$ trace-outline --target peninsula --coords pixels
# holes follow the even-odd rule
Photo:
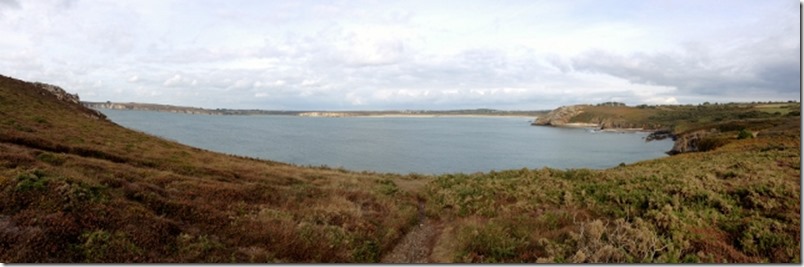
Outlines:
[[[711,150],[726,143],[729,138],[748,135],[755,137],[761,134],[773,134],[768,129],[800,117],[801,104],[795,100],[786,102],[742,103],[705,103],[697,105],[642,105],[631,107],[619,102],[608,102],[595,105],[576,105],[560,107],[535,120],[531,125],[540,126],[569,127],[584,127],[607,131],[648,131],[652,132],[648,140],[671,138],[675,141],[675,146],[667,153],[674,154],[689,152]]]

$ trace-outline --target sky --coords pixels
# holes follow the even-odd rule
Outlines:
[[[25,80],[49,83],[78,94],[85,101],[140,102],[211,108],[248,108],[276,110],[369,110],[490,108],[512,110],[539,110],[574,104],[616,101],[628,104],[695,104],[705,102],[785,101],[801,99],[800,2],[790,0],[734,1],[702,0],[620,0],[422,1],[351,0],[347,1],[189,0],[0,0],[0,74]]]

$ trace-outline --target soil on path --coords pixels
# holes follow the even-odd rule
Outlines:
[[[424,210],[424,201],[419,200],[419,216],[418,225],[413,227],[405,236],[399,244],[388,254],[383,257],[381,263],[429,263],[433,261],[429,258],[436,240],[440,232],[440,228],[436,222],[426,218]]]

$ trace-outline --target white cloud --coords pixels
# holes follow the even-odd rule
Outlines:
[[[182,82],[182,78],[181,75],[177,74],[174,75],[174,76],[164,81],[163,85],[167,87],[177,86],[178,85]]]
[[[12,8],[16,9],[20,8],[20,5],[18,1],[14,0],[0,0],[0,9],[5,8]]]
[[[499,3],[466,1],[342,2],[199,2],[175,0],[72,2],[64,7],[43,1],[0,1],[0,74],[57,84],[78,93],[87,100],[155,102],[207,107],[307,109],[489,108],[544,109],[567,104],[621,100],[630,104],[710,102],[796,99],[800,97],[798,5],[782,1],[732,1],[728,5],[693,0],[641,3],[614,0],[604,5],[588,1],[535,1]],[[104,81],[96,89],[95,81]]]

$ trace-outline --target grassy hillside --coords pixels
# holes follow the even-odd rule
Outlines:
[[[526,169],[487,173],[428,176],[361,173],[321,168],[302,168],[286,164],[225,155],[197,149],[120,127],[78,104],[62,101],[34,84],[0,76],[0,262],[377,262],[393,251],[407,233],[415,233],[423,222],[433,231],[411,247],[424,246],[428,261],[446,262],[800,262],[800,116],[785,106],[751,106],[751,110],[769,114],[743,118],[736,112],[692,113],[665,112],[670,109],[685,110],[697,107],[645,107],[650,113],[631,113],[628,118],[652,118],[687,131],[718,128],[718,144],[705,152],[687,153],[605,170]],[[745,127],[759,133],[754,137],[738,136]]]
[[[568,122],[597,123],[603,122],[618,128],[625,128],[616,126],[621,125],[626,126],[643,127],[647,129],[666,129],[678,134],[713,124],[720,124],[737,121],[744,121],[750,119],[766,119],[782,117],[793,117],[800,116],[801,105],[797,102],[791,103],[743,103],[684,105],[666,105],[654,106],[642,105],[634,107],[626,106],[594,105],[582,105],[583,112],[570,118]]]
[[[28,83],[0,76],[0,262],[263,262],[280,261],[303,262],[374,262],[389,249],[416,220],[417,202],[412,190],[424,182],[411,177],[367,174],[324,169],[305,169],[278,163],[223,155],[193,148],[122,128],[106,120],[93,117],[93,112],[76,104],[69,104]]]
[[[735,141],[713,151],[702,153],[690,153],[604,170],[517,170],[475,175],[447,175],[439,177],[427,187],[432,205],[427,212],[451,224],[444,237],[458,242],[446,248],[449,260],[475,262],[800,262],[800,185],[800,135],[784,127],[799,127],[795,120],[790,125],[780,126],[784,134]]]

